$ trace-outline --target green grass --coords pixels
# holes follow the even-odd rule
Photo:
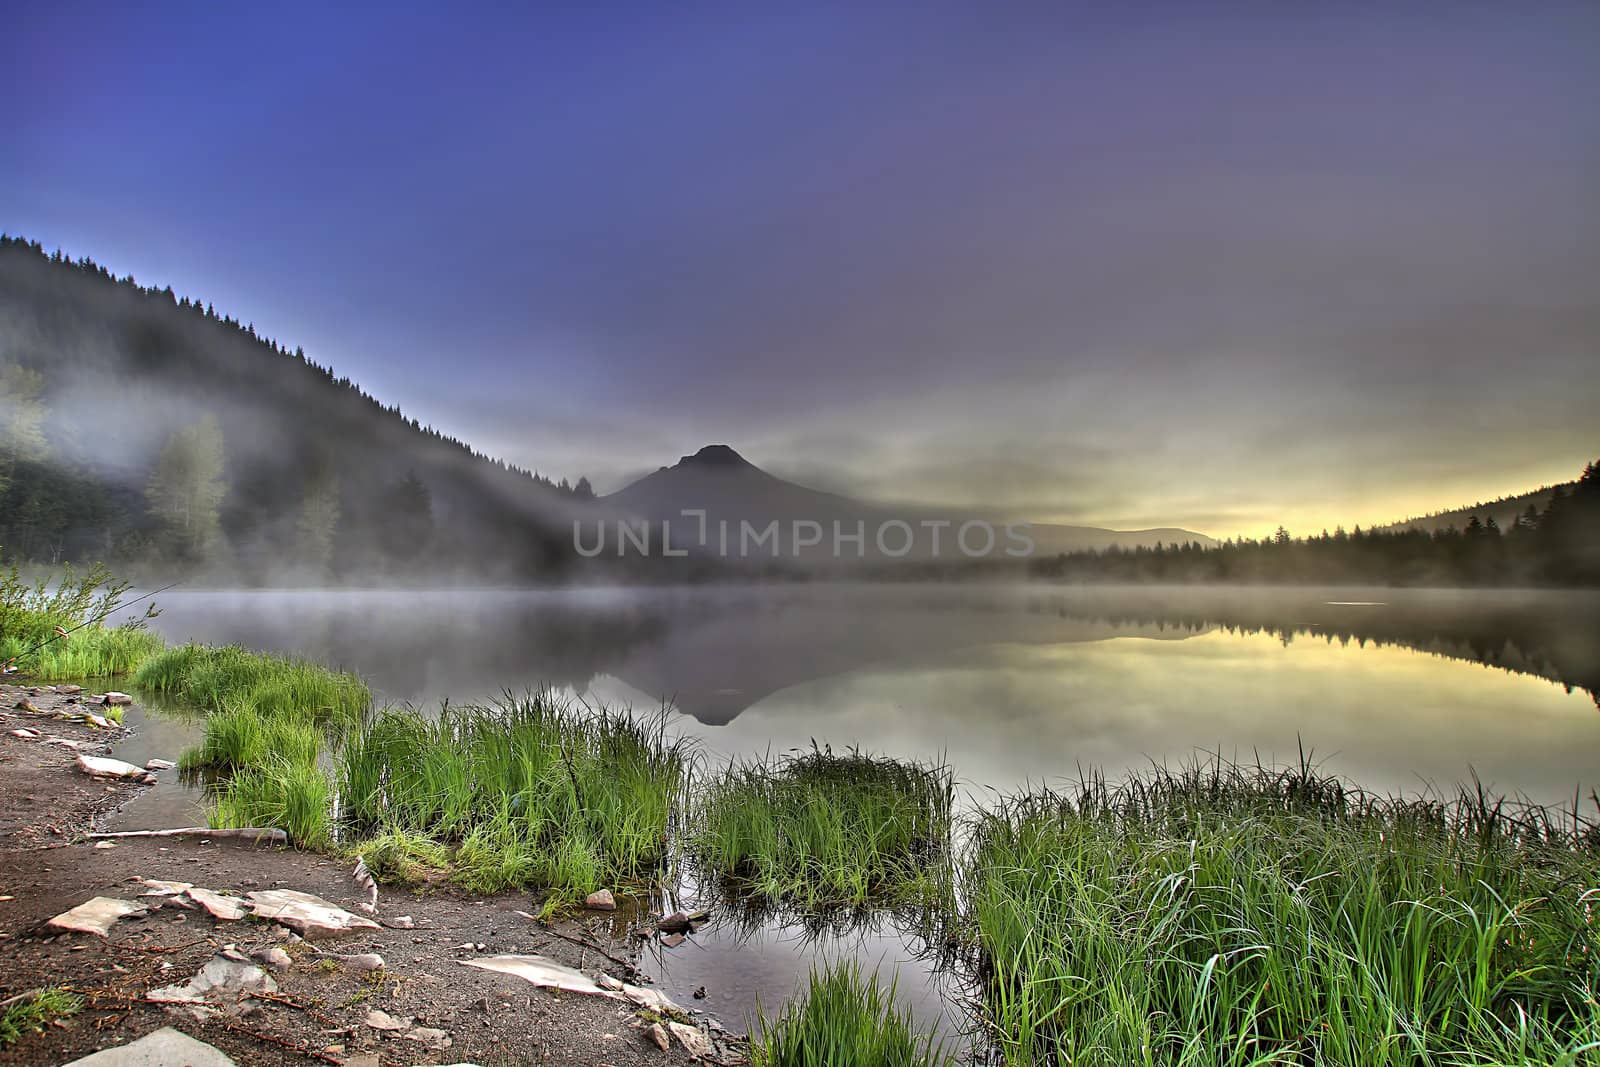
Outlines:
[[[417,884],[445,871],[452,861],[449,850],[421,834],[391,829],[367,838],[347,844],[343,851],[351,861],[358,855],[362,857],[369,870],[378,881],[388,884]]]
[[[893,986],[882,986],[875,975],[864,979],[852,962],[810,974],[807,992],[800,1001],[787,1005],[775,1021],[758,1013],[750,1041],[750,1059],[754,1067],[927,1067],[954,1063],[930,1035],[916,1034],[910,1012],[895,1008]]]
[[[297,763],[281,757],[272,757],[256,765],[237,770],[218,786],[212,798],[209,819],[211,826],[221,828],[277,827],[285,830],[296,847],[308,849],[325,849],[333,844],[333,784],[328,775],[315,764]]]
[[[213,647],[194,643],[168,649],[146,661],[133,676],[133,683],[145,690],[187,703],[208,713],[246,708],[265,718],[288,716],[324,727],[344,728],[355,725],[371,704],[371,691],[355,674],[330,669],[301,658],[253,652],[238,646]]]
[[[309,714],[288,713],[264,714],[244,705],[222,711],[205,718],[203,739],[199,745],[184,752],[180,758],[180,770],[187,774],[204,772],[227,773],[263,764],[274,757],[296,765],[314,765],[324,744],[324,732]]]
[[[160,638],[145,628],[153,608],[119,626],[107,627],[97,621],[108,617],[122,604],[129,587],[98,566],[80,575],[70,567],[32,583],[24,582],[15,565],[0,571],[0,664],[15,660],[20,675],[35,681],[105,678],[128,673],[164,646]],[[58,630],[69,631],[63,638]]]
[[[735,763],[709,786],[699,805],[687,850],[699,867],[738,893],[807,909],[869,904],[900,905],[938,902],[948,890],[953,782],[947,767],[817,749],[781,760]]]
[[[1600,942],[1591,912],[1600,899],[1600,871],[1593,840],[1575,840],[1535,812],[1514,812],[1471,795],[1451,804],[1378,800],[1304,767],[1288,770],[1230,767],[1220,761],[1174,773],[1155,771],[1115,787],[1090,779],[1072,793],[1019,796],[976,818],[971,852],[966,858],[967,926],[976,931],[977,968],[988,1031],[1007,1064],[1154,1065],[1318,1064],[1375,1067],[1391,1064],[1594,1063],[1600,1036]]]
[[[0,1017],[0,1047],[9,1047],[28,1035],[39,1032],[56,1020],[69,1017],[82,1009],[84,1000],[64,989],[55,987],[42,990],[11,1003]]]
[[[644,879],[666,863],[669,826],[689,779],[684,743],[666,738],[664,716],[648,719],[572,707],[544,693],[518,698],[507,697],[490,707],[446,706],[436,719],[411,710],[385,709],[348,737],[337,758],[345,822],[358,837],[396,831],[455,848],[456,879],[479,893],[532,885],[555,889],[554,901],[572,900],[603,886]]]

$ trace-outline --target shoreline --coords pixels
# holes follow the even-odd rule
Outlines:
[[[547,929],[520,914],[533,909],[527,894],[473,895],[447,885],[380,892],[378,917],[411,916],[411,928],[380,926],[334,942],[285,942],[272,922],[213,920],[205,911],[147,897],[137,879],[189,882],[223,894],[294,888],[361,915],[366,893],[341,860],[285,848],[199,838],[129,838],[91,843],[86,837],[148,786],[91,779],[75,767],[75,754],[103,755],[130,733],[48,718],[60,699],[4,684],[0,691],[0,882],[0,915],[0,954],[7,958],[0,1000],[43,988],[68,986],[86,1001],[83,1011],[0,1050],[0,1064],[56,1064],[172,1026],[246,1063],[420,1064],[534,1062],[610,1063],[619,1066],[695,1062],[677,1040],[665,1052],[652,1042],[638,1010],[611,999],[549,991],[514,977],[460,964],[500,954],[538,954],[587,973],[638,982],[632,967],[651,925],[647,917],[587,911]],[[200,1021],[187,1010],[146,1001],[151,991],[189,978],[227,945],[245,956],[277,946],[293,948],[290,967],[272,973],[277,999],[252,998]],[[55,931],[47,921],[97,895],[161,906],[115,923],[107,937]],[[737,1045],[700,1013],[692,1016],[718,1044],[716,1062],[742,1062]],[[322,946],[341,955],[379,954],[381,970],[362,971],[318,954]],[[373,1009],[415,1023],[404,1032],[381,1030],[367,1023]],[[19,728],[78,743],[79,749],[11,736]],[[439,1049],[406,1034],[442,1030],[450,1044]],[[45,716],[13,710],[25,695]]]

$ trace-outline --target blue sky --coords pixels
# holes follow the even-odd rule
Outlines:
[[[212,302],[435,425],[515,462],[608,487],[714,440],[822,488],[1125,526],[1180,524],[1218,534],[1381,520],[1569,476],[1595,455],[1600,275],[1600,7],[1574,4],[702,5],[544,5],[513,15],[495,5],[66,5],[9,4],[0,165],[0,226]]]

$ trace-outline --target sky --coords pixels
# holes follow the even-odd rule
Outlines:
[[[6,64],[0,74],[0,228],[207,301],[479,449],[557,477],[589,476],[602,492],[714,441],[805,484],[871,498],[994,509],[1016,517],[1132,528],[1174,524],[1220,536],[1387,521],[1572,478],[1600,445],[1600,5],[1427,3],[541,5],[517,14],[491,6],[5,4]]]

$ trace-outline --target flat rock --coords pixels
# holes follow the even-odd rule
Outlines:
[[[385,962],[382,956],[376,953],[357,954],[337,956],[341,963],[359,972],[369,972],[385,968]]]
[[[456,961],[461,964],[515,976],[541,987],[626,1001],[657,1011],[682,1011],[675,1003],[658,991],[612,980],[603,985],[579,971],[540,955],[508,955]]]
[[[292,965],[292,959],[284,949],[278,946],[270,946],[252,953],[253,958],[269,969],[275,971],[285,971]]]
[[[96,897],[72,909],[49,920],[49,925],[62,929],[93,934],[103,937],[107,936],[112,923],[123,917],[146,914],[147,908],[143,905],[118,898],[106,897]]]
[[[410,1017],[402,1018],[396,1017],[378,1009],[373,1009],[368,1012],[365,1021],[367,1026],[382,1031],[400,1031],[408,1029],[413,1025],[413,1021]]]
[[[235,1061],[213,1047],[170,1027],[165,1027],[127,1044],[97,1052],[69,1063],[64,1067],[169,1067],[180,1064],[189,1067],[236,1067]]]
[[[152,990],[146,995],[149,1001],[160,1003],[197,1004],[207,1002],[236,1000],[246,993],[273,993],[277,991],[276,983],[259,966],[218,955],[209,960],[189,982],[182,986],[174,985]]]
[[[146,897],[170,897],[185,893],[193,887],[192,883],[184,882],[140,878],[139,883],[147,889],[140,895]]]
[[[243,918],[250,911],[250,903],[241,898],[226,896],[201,887],[191,886],[186,891],[185,895],[205,909],[215,918],[222,921],[235,921]]]
[[[681,1022],[668,1020],[667,1027],[693,1057],[701,1057],[709,1055],[712,1051],[711,1042],[699,1028]]]
[[[59,694],[70,695],[75,695],[83,692],[83,687],[75,684],[63,684],[54,687],[54,691]]]
[[[658,921],[657,926],[662,933],[684,933],[693,932],[693,924],[703,921],[710,916],[707,910],[697,910],[692,912],[679,911],[664,917]]]
[[[315,895],[292,890],[268,890],[248,893],[248,897],[258,917],[282,924],[309,940],[343,937],[362,929],[381,929],[378,923],[346,911]]]
[[[417,1027],[401,1035],[403,1039],[419,1043],[432,1050],[438,1051],[448,1048],[453,1042],[449,1034],[441,1029]]]
[[[158,758],[150,758],[145,765],[145,769],[152,771],[167,770],[175,768],[177,764],[172,761]]]
[[[103,695],[103,701],[105,705],[119,706],[132,705],[135,699],[130,695],[125,693],[114,691],[109,691]]]
[[[135,781],[145,783],[154,782],[155,778],[153,774],[141,767],[116,759],[79,754],[76,762],[80,770],[93,777]]]

